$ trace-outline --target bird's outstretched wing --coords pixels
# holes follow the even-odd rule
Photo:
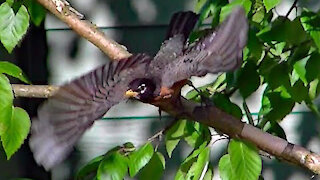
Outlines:
[[[145,76],[146,68],[152,59],[148,56],[143,54],[137,54],[117,62],[111,62],[98,68],[91,72],[61,87],[56,94],[43,104],[38,110],[38,117],[32,123],[32,129],[30,141],[30,147],[33,152],[35,160],[39,164],[44,166],[46,170],[50,169],[65,159],[68,154],[72,151],[74,145],[84,132],[87,129],[92,125],[95,120],[100,118],[114,105],[125,99],[124,95],[128,85],[133,79]]]
[[[189,35],[193,29],[199,17],[200,16],[190,11],[185,11],[187,12],[178,12],[173,15],[170,22],[167,32],[165,40],[159,50],[154,59],[153,64],[152,66],[161,68],[165,66],[167,64],[175,60],[177,57],[182,55],[186,40],[188,39]]]
[[[213,73],[224,72],[234,70],[240,66],[242,61],[242,51],[246,44],[247,39],[248,23],[243,8],[237,7],[233,11],[221,25],[215,30],[210,33],[185,50],[183,55],[179,57],[173,62],[167,66],[162,79],[162,86],[170,88],[174,83],[184,79],[188,79],[192,76],[202,76],[208,73]]]

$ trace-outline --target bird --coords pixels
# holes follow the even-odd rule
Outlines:
[[[209,73],[215,73],[232,71],[240,67],[242,63],[242,51],[246,44],[247,38],[248,24],[244,9],[241,7],[236,7],[226,19],[218,26],[214,29],[209,30],[207,34],[196,41],[192,43],[188,43],[188,38],[200,16],[190,11],[176,13],[172,16],[165,39],[156,55],[153,57],[143,53],[134,54],[127,58],[122,59],[118,61],[111,61],[78,78],[60,87],[58,91],[38,108],[37,116],[32,120],[31,137],[30,135],[29,145],[35,160],[38,164],[43,166],[46,170],[50,170],[67,158],[76,143],[84,133],[88,129],[94,124],[95,120],[102,118],[107,111],[113,106],[121,102],[130,98],[134,98],[144,102],[148,102],[156,98],[170,98],[174,84],[188,79],[192,76],[203,76]]]

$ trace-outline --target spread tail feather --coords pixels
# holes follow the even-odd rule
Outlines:
[[[193,29],[199,17],[200,16],[190,11],[186,11],[188,12],[178,12],[173,15],[170,22],[169,27],[167,31],[166,39],[168,39],[178,34],[183,34],[185,39],[186,40]]]

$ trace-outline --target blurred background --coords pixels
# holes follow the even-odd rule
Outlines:
[[[115,106],[84,135],[67,161],[54,169],[51,173],[45,172],[43,168],[37,166],[26,143],[8,162],[4,153],[0,148],[0,180],[22,177],[38,180],[46,179],[61,180],[73,179],[75,172],[85,163],[95,157],[104,153],[111,148],[126,142],[131,142],[138,146],[144,143],[150,137],[162,128],[171,118],[164,113],[161,122],[159,118],[158,109],[150,105],[132,101],[128,101]],[[64,24],[49,13],[44,23],[39,27],[32,26],[29,30],[20,47],[15,49],[14,54],[9,55],[0,44],[0,60],[11,61],[21,67],[34,84],[54,84],[59,85],[92,70],[96,67],[110,60],[97,48],[73,32]],[[154,0],[78,0],[69,2],[87,18],[103,30],[105,34],[127,47],[128,51],[132,53],[144,52],[153,55],[157,52],[163,40],[171,16],[174,12],[186,10],[193,10],[196,1],[186,0],[173,1],[167,0],[158,1]],[[320,153],[319,125],[313,115],[303,106],[298,105],[294,108],[294,112],[286,117],[281,124],[285,131],[290,142],[299,144]],[[304,179],[309,179],[312,175],[300,168],[274,160],[263,158],[263,175],[266,180]],[[166,155],[167,165],[163,179],[173,179],[180,164],[191,150],[187,145],[180,142],[179,146],[174,151],[171,160],[166,154],[163,143],[160,144],[160,151]],[[227,141],[219,141],[212,146],[211,161],[217,168],[219,158],[226,152]],[[37,107],[43,99],[21,99],[15,103],[28,111],[31,117],[35,115]],[[264,89],[260,88],[247,101],[251,112],[256,115],[259,110],[261,101],[260,96]],[[314,10],[320,9],[320,0],[300,0],[298,4]],[[293,2],[289,0],[284,0],[274,12],[279,15],[285,15]],[[191,78],[197,87],[213,81],[215,76],[209,75],[203,78]],[[216,168],[214,179],[220,179]],[[235,96],[233,100],[239,103],[240,99]],[[187,92],[191,88],[184,88],[183,93]],[[296,13],[291,13],[293,18]]]

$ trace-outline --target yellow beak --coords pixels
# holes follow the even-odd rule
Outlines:
[[[138,93],[133,91],[130,89],[125,92],[125,96],[128,98],[137,97],[138,95]]]

